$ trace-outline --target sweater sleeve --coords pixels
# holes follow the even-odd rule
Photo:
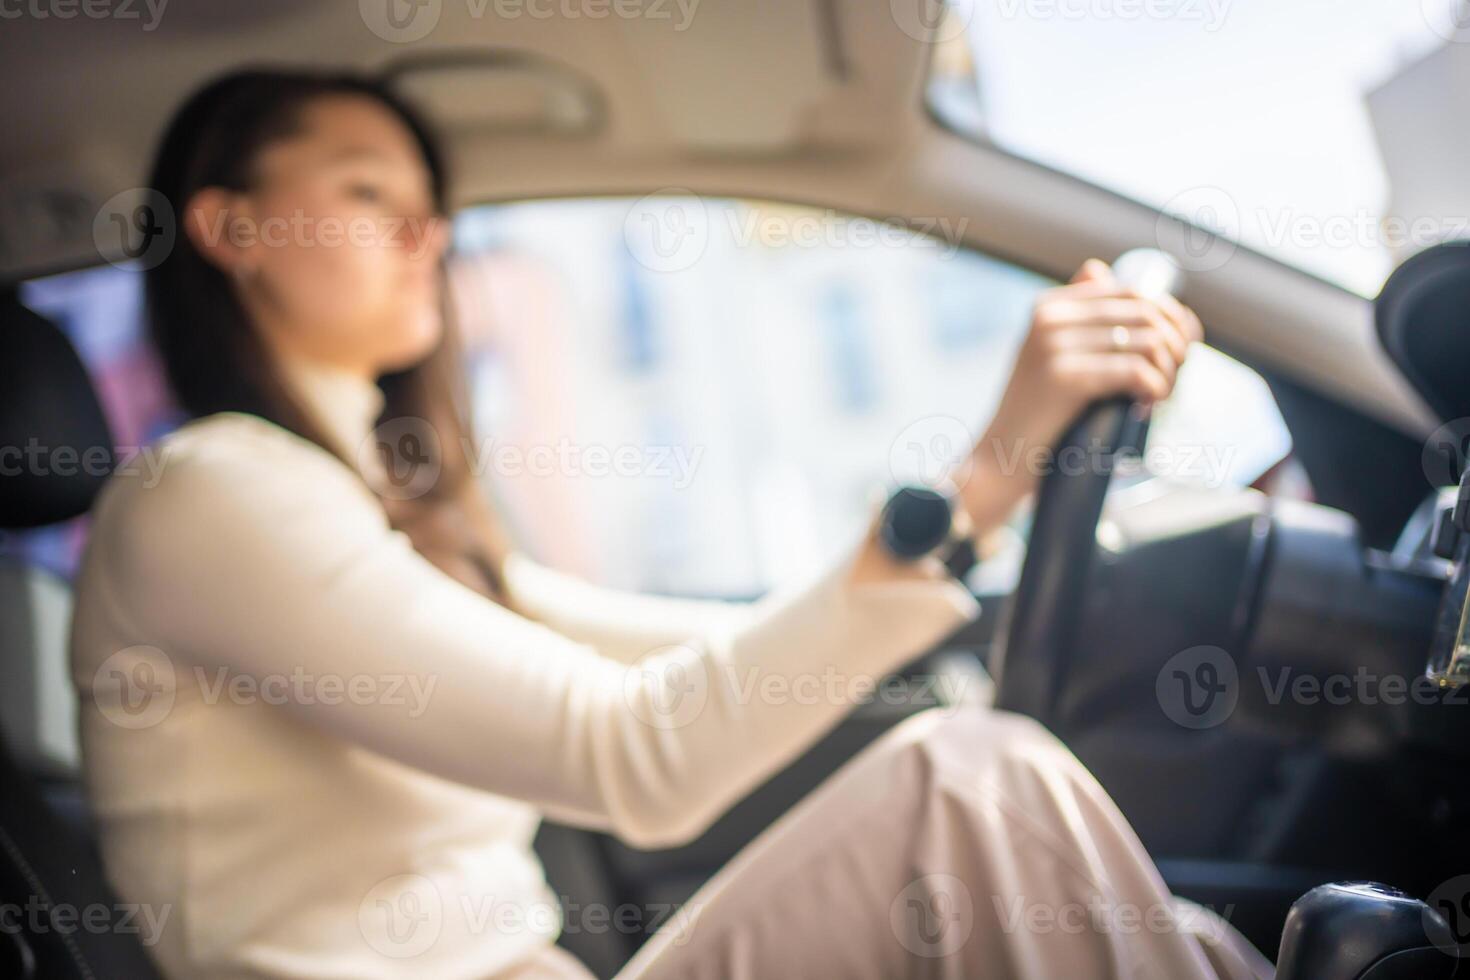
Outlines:
[[[634,846],[666,846],[690,840],[745,793],[812,744],[885,674],[937,643],[979,612],[975,600],[958,583],[918,581],[854,584],[846,581],[856,548],[818,576],[777,590],[749,607],[726,610],[700,603],[674,607],[589,586],[541,568],[538,584],[566,589],[550,619],[576,637],[518,615],[444,576],[389,525],[378,503],[347,468],[294,438],[214,434],[212,440],[181,438],[155,486],[132,487],[109,505],[126,507],[111,547],[109,580],[142,641],[165,651],[183,686],[196,671],[330,680],[336,690],[387,690],[396,678],[429,693],[412,711],[396,698],[290,698],[279,707],[311,725],[436,775],[533,804],[555,819],[611,831]]]
[[[761,602],[743,602],[713,599],[695,599],[644,594],[601,586],[540,564],[518,550],[508,555],[504,567],[507,586],[514,609],[574,640],[594,646],[602,655],[633,664],[650,649],[696,638],[714,638],[747,625],[761,608]]]

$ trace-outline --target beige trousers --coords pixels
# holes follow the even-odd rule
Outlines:
[[[1034,720],[972,706],[917,715],[875,741],[751,843],[691,899],[682,918],[657,931],[618,976],[643,980],[956,977],[1032,980],[1270,978],[1271,964],[1219,916],[1171,896],[1144,848],[1110,798],[1070,752]],[[561,949],[551,948],[510,975],[517,979],[588,977],[587,970]]]

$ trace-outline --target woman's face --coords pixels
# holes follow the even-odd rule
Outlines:
[[[442,332],[439,262],[449,237],[445,219],[435,211],[430,174],[416,140],[397,114],[366,96],[344,95],[322,97],[302,107],[299,131],[264,148],[256,160],[256,183],[249,192],[232,196],[226,208],[231,270],[248,312],[276,351],[373,375],[412,366],[434,348]]]

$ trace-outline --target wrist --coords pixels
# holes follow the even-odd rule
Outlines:
[[[975,535],[982,536],[1005,523],[1020,503],[1035,490],[1037,479],[1030,462],[1031,454],[1023,439],[1008,440],[991,429],[976,443],[966,461],[967,467],[959,491],[959,500],[968,515]]]
[[[942,563],[930,556],[916,561],[908,561],[898,558],[882,543],[880,529],[880,516],[876,515],[870,522],[862,544],[853,562],[849,582],[853,584],[904,581],[941,581],[947,578],[947,573]]]

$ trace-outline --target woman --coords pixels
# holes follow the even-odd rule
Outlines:
[[[555,946],[556,908],[530,846],[540,816],[611,831],[637,847],[682,843],[837,723],[848,704],[740,696],[737,684],[824,676],[879,677],[941,640],[978,610],[936,560],[907,564],[888,557],[871,532],[825,574],[744,607],[617,594],[537,566],[508,548],[468,472],[454,352],[440,311],[445,175],[425,127],[375,84],[349,77],[246,71],[213,82],[182,107],[164,136],[151,183],[180,217],[176,247],[146,278],[155,336],[177,395],[195,419],[165,441],[158,485],[114,479],[100,501],[80,583],[72,643],[87,775],[110,877],[123,898],[169,916],[153,954],[168,977],[584,977],[587,971]],[[626,977],[901,976],[905,975],[1259,977],[1270,967],[1219,919],[1180,913],[1124,819],[1070,753],[1027,719],[977,709],[952,716],[920,715],[870,747],[752,844],[648,942]],[[1166,396],[1199,322],[1174,301],[1149,302],[1116,287],[1102,263],[1089,263],[1072,284],[1045,294],[987,441],[1049,444],[1085,402],[1124,390],[1148,402]],[[996,526],[1033,484],[977,448],[962,500],[978,531]],[[1147,927],[1039,928],[1036,907],[1058,915],[1099,905],[1150,914]]]

